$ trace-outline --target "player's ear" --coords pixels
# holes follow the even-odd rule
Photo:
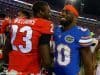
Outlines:
[[[44,13],[41,9],[39,13],[41,14],[39,15],[44,15]]]

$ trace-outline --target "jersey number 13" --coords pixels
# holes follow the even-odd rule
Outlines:
[[[12,25],[12,31],[13,29],[11,41],[13,50],[18,50],[19,47],[19,50],[23,53],[27,53],[31,51],[32,49],[32,44],[31,40],[32,36],[32,28],[29,26],[24,26],[18,30],[18,26],[16,25]],[[22,38],[23,39],[19,41],[24,41],[26,45],[25,46],[21,45],[20,46],[19,44],[17,48],[13,43],[16,38],[16,36],[18,32],[18,31],[22,33],[26,32],[26,36]]]

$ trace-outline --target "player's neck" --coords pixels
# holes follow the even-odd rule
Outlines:
[[[64,26],[64,31],[71,29],[74,25],[75,27],[75,23],[71,23],[71,24],[66,26],[65,28]]]

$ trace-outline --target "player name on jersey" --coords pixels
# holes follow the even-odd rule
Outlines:
[[[30,20],[18,19],[17,17],[14,21],[14,23],[18,23],[22,24],[29,25],[29,24],[34,25],[34,24],[36,20]]]

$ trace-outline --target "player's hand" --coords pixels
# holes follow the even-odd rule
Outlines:
[[[48,75],[48,72],[46,68],[42,68],[42,75]]]
[[[53,75],[54,70],[53,63],[49,66],[44,68],[43,66],[42,70],[42,75]]]
[[[3,57],[3,54],[1,48],[0,50],[0,59],[4,58]]]

